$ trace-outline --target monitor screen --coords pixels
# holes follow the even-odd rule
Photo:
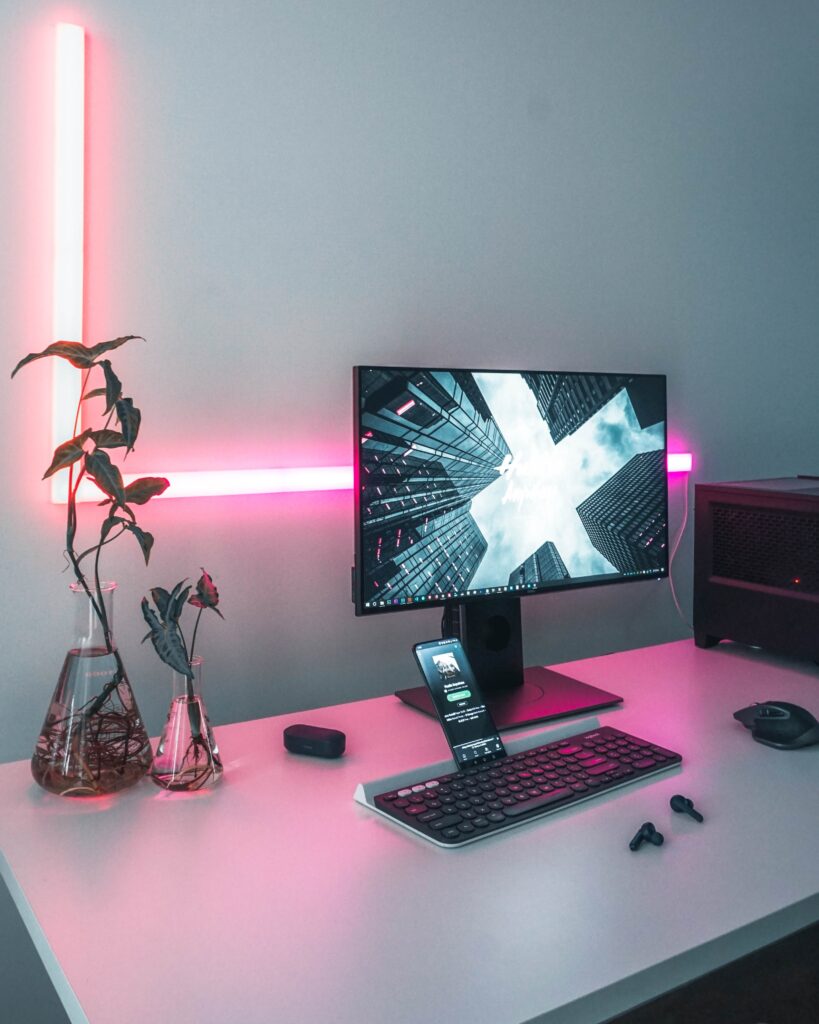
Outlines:
[[[456,370],[374,367],[355,368],[356,561],[354,595],[358,615],[509,595],[514,597],[574,587],[667,575],[666,378],[662,375]]]

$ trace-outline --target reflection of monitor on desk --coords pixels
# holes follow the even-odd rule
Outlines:
[[[644,375],[355,367],[354,376],[356,501],[354,596],[357,616],[436,606],[443,607],[442,635],[461,638],[499,728],[504,728],[616,704],[620,697],[541,667],[523,668],[520,597],[590,586],[667,576],[666,380],[663,375]],[[397,692],[402,701],[434,714],[425,686]]]

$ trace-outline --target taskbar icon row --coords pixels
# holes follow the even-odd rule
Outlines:
[[[480,588],[446,592],[440,591],[435,593],[404,597],[389,597],[365,602],[365,608],[386,608],[395,606],[420,605],[429,602],[439,602],[447,600],[458,600],[470,597],[477,596],[500,594],[512,594],[524,591],[539,589],[537,584],[520,584],[510,586],[487,588]]]

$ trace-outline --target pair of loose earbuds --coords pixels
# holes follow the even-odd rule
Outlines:
[[[657,830],[652,822],[645,822],[640,828],[629,844],[629,848],[633,851],[637,851],[644,842],[648,842],[656,846],[661,846],[664,841],[664,835]],[[703,816],[695,808],[691,799],[680,795],[674,795],[670,801],[670,806],[675,812],[687,814],[699,823],[703,822]]]

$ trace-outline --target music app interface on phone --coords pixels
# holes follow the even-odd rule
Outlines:
[[[445,642],[438,644],[420,645],[415,648],[420,665],[429,687],[438,714],[459,767],[492,754],[504,755],[504,748],[490,715],[477,688],[476,681],[459,643]]]

